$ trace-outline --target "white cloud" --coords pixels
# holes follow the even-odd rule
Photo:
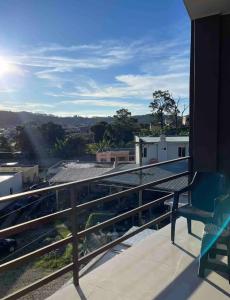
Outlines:
[[[112,107],[119,108],[123,107],[128,108],[141,108],[144,106],[141,104],[131,103],[126,101],[122,101],[116,100],[118,101],[102,100],[84,99],[80,99],[78,100],[72,100],[64,101],[60,102],[63,104],[67,104],[86,105],[91,105],[99,107]]]
[[[154,75],[127,74],[123,75],[119,75],[115,77],[115,83],[108,85],[101,85],[93,81],[93,84],[89,83],[84,87],[76,87],[75,92],[64,92],[64,91],[60,94],[53,94],[53,96],[60,97],[83,97],[96,99],[107,98],[107,99],[114,98],[124,98],[147,99],[151,99],[153,91],[159,89],[168,90],[172,93],[174,97],[188,98],[188,73],[170,73],[168,74],[152,76]]]

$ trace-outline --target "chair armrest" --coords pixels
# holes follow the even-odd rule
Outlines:
[[[191,184],[189,184],[185,187],[178,191],[176,191],[180,194],[181,194],[188,191],[192,190],[193,186],[194,186],[197,175],[197,172],[196,172],[191,182],[189,183]]]
[[[183,193],[191,190],[192,188],[192,184],[190,184],[185,187],[175,192],[179,193],[177,194],[182,194]]]

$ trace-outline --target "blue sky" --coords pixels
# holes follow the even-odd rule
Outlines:
[[[113,115],[115,111],[123,107],[127,108],[134,114],[150,113],[148,106],[151,100],[152,92],[157,89],[168,89],[175,98],[181,97],[181,106],[188,98],[190,22],[182,0],[38,0],[6,0],[0,2],[0,109],[20,111],[22,110],[66,116],[78,115],[87,116],[102,116]]]

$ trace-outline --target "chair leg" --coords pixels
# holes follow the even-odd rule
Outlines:
[[[211,259],[215,259],[216,257],[216,249],[217,245],[215,243],[212,247],[212,250],[211,248],[209,252],[209,256]]]
[[[228,241],[227,244],[227,259],[228,273],[229,285],[230,283],[230,241]]]
[[[176,214],[174,213],[172,213],[171,218],[171,241],[174,245],[175,236],[175,232],[176,220]]]
[[[207,247],[209,241],[209,237],[208,235],[204,235],[202,240],[201,247],[200,255],[199,259],[198,276],[202,278],[203,278],[205,274],[206,262],[207,264],[209,254],[208,253],[209,251]]]
[[[192,232],[192,226],[191,219],[188,219],[187,217],[187,222],[188,234],[191,234]]]

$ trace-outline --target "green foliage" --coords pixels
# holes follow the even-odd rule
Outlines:
[[[95,213],[91,213],[89,216],[85,226],[85,229],[87,229],[97,224],[105,221],[114,216],[114,214],[112,213],[104,212],[106,213],[102,212],[99,212]]]
[[[5,137],[2,135],[0,135],[0,151],[7,152],[11,152],[12,148],[10,144],[6,138],[7,137]]]
[[[104,151],[111,148],[112,146],[111,142],[108,140],[104,139],[98,142],[99,143],[89,144],[87,145],[86,152],[90,154],[95,154],[99,151]]]
[[[87,139],[81,135],[77,134],[73,134],[69,136],[68,136],[63,140],[58,140],[54,146],[53,154],[60,157],[67,158],[71,158],[83,155],[85,154],[86,150]]]
[[[93,132],[94,136],[94,141],[95,143],[99,143],[104,138],[104,134],[106,130],[108,123],[103,121],[101,122],[100,122],[96,124],[91,127],[91,131]]]
[[[163,91],[161,90],[156,90],[153,94],[153,100],[150,104],[149,106],[152,111],[153,114],[156,113],[162,129],[163,129],[164,125],[164,114],[167,113],[172,113],[173,110],[175,106],[175,101],[171,96],[168,90]]]
[[[128,143],[134,139],[134,134],[138,132],[139,130],[139,126],[137,120],[131,116],[131,112],[124,108],[117,111],[113,118],[115,118],[114,119],[112,124],[108,124],[106,130],[104,134],[104,138],[107,140],[110,140],[113,145],[120,147],[124,147]]]
[[[59,269],[72,262],[72,253],[73,251],[72,244],[68,244],[65,248],[65,246],[59,249],[52,251],[47,254],[44,255],[37,260],[35,264],[37,268],[50,269]],[[67,228],[65,224],[58,222],[57,222],[55,227],[57,234],[57,238],[60,239],[66,238],[70,232],[68,228]]]
[[[55,124],[51,122],[47,122],[49,123],[42,124],[39,128],[41,134],[45,143],[48,147],[48,148],[52,148],[57,141],[63,139],[65,135],[65,132],[61,125]]]
[[[63,128],[59,125],[58,125],[51,122],[38,126],[35,124],[29,124],[22,126],[17,126],[16,129],[17,133],[16,134],[16,148],[24,153],[27,157],[44,157],[48,155],[52,152],[54,146],[57,141],[64,138],[65,133]]]
[[[56,250],[52,251],[41,258],[35,263],[36,267],[46,269],[59,269],[72,262],[72,253],[73,251],[72,244],[68,244],[65,250],[63,249]]]

